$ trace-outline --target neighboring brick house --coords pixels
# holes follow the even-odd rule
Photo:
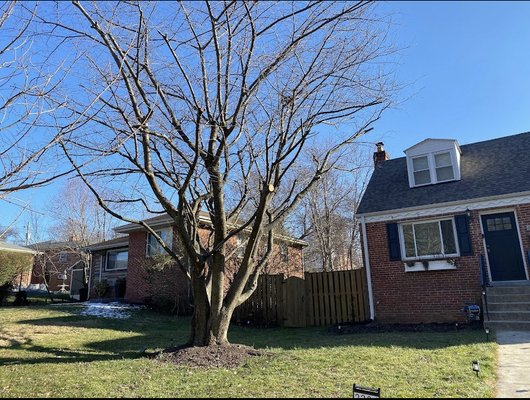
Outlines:
[[[530,225],[530,132],[459,146],[456,140],[427,139],[405,150],[405,157],[389,160],[380,142],[374,157],[375,169],[357,211],[361,223],[365,267],[367,268],[372,319],[384,323],[421,323],[466,321],[466,316],[463,311],[466,305],[477,304],[484,311],[481,283],[493,286],[485,291],[502,290],[506,293],[521,293],[529,283]],[[528,311],[520,312],[513,303],[503,304],[502,313],[495,308],[501,306],[502,296],[491,296],[490,319],[509,320],[530,318]]]
[[[46,241],[29,245],[28,247],[40,253],[35,257],[32,274],[31,284],[42,288],[45,279],[48,285],[48,289],[52,292],[68,292],[73,297],[79,299],[79,289],[85,286],[85,253],[81,248],[80,244],[74,241]]]
[[[86,247],[92,253],[90,275],[90,298],[98,298],[98,282],[106,282],[108,289],[103,297],[122,298],[131,303],[156,303],[164,302],[165,307],[179,313],[189,312],[191,294],[188,280],[177,266],[170,262],[163,270],[157,267],[153,257],[165,253],[154,237],[146,232],[140,225],[128,224],[115,229],[116,233],[128,235],[125,237],[93,245]],[[302,249],[306,244],[302,241],[281,235],[264,273],[274,274],[282,273],[286,276],[294,276],[303,277]],[[176,245],[173,221],[168,216],[164,215],[144,221],[149,225],[167,242]],[[237,268],[237,261],[240,254],[237,245],[241,244],[241,237],[235,237],[229,244],[229,255],[233,250],[232,268],[228,268],[227,281],[231,279],[234,272]],[[209,220],[204,213],[201,220],[200,237],[206,241],[209,234]],[[116,283],[124,280],[126,284],[124,293],[118,293],[120,287]]]

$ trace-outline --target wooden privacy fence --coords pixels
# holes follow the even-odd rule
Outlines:
[[[236,309],[233,317],[243,323],[247,322],[267,326],[274,325],[294,327],[319,326],[350,322],[361,322],[369,320],[369,310],[365,268],[352,270],[314,273],[305,273],[304,279],[293,277],[285,279],[283,275],[262,275],[259,279],[257,289],[247,301]]]

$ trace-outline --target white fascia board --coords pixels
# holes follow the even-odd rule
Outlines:
[[[415,149],[419,147],[424,147],[424,146],[428,148],[432,146],[428,144],[431,143],[436,147],[438,147],[437,144],[445,143],[449,145],[450,146],[454,144],[455,143],[457,144],[457,148],[461,151],[457,140],[455,139],[451,139],[431,138],[427,138],[416,144],[402,151],[406,154],[411,150]]]
[[[467,209],[472,210],[476,210],[517,205],[522,204],[530,204],[530,192],[520,192],[520,193],[495,196],[450,202],[426,205],[414,207],[390,210],[371,213],[360,214],[357,216],[365,216],[366,223],[399,220],[411,218],[432,216],[444,214],[465,212]]]
[[[126,237],[124,241],[105,244],[100,245],[96,244],[91,246],[87,246],[86,249],[92,251],[104,250],[114,248],[121,248],[128,247],[128,243],[129,243],[128,237]]]

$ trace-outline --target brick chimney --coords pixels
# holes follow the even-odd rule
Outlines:
[[[385,161],[389,159],[389,158],[386,152],[383,147],[383,142],[378,142],[377,144],[376,142],[377,150],[373,155],[374,165],[376,167],[381,164]]]

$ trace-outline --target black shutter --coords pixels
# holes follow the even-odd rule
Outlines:
[[[397,261],[401,260],[401,252],[399,238],[398,227],[398,223],[386,223],[389,254],[390,261]]]
[[[473,254],[472,250],[471,241],[468,224],[469,224],[467,215],[464,214],[460,215],[455,215],[455,221],[458,241],[460,250],[460,254],[463,256],[471,255]]]

